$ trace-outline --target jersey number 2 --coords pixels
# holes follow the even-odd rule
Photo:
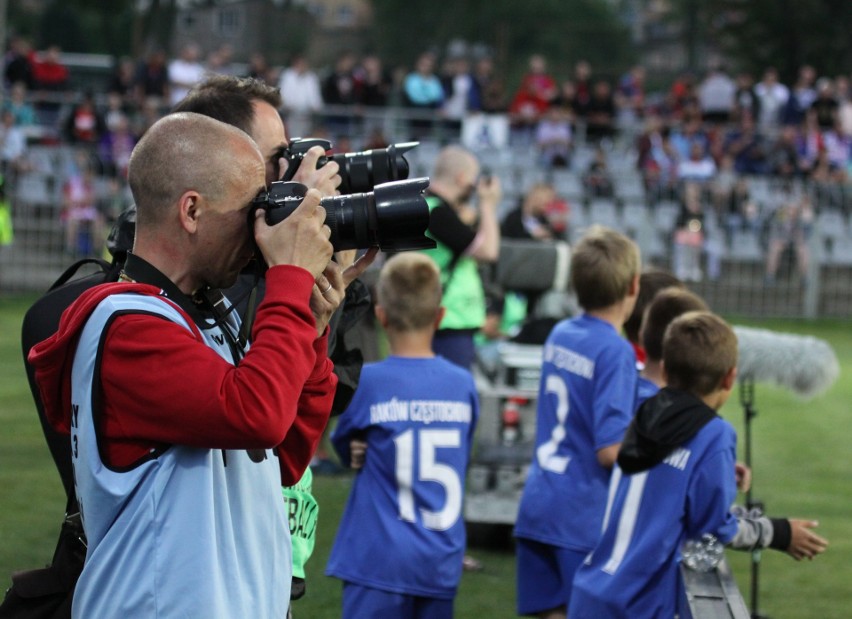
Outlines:
[[[450,466],[436,461],[437,448],[456,448],[461,446],[461,438],[459,429],[424,429],[416,431],[409,429],[394,438],[396,449],[396,476],[399,493],[399,515],[402,520],[415,523],[415,504],[413,491],[414,475],[414,454],[419,452],[418,481],[433,481],[441,485],[445,491],[446,501],[442,510],[435,512],[420,508],[423,525],[430,530],[447,530],[456,523],[460,515],[462,503],[462,485],[457,471]],[[415,438],[418,444],[419,449],[415,449]]]
[[[566,424],[569,412],[569,401],[567,385],[558,375],[552,374],[547,376],[545,387],[545,394],[552,394],[556,396],[556,421],[549,440],[538,447],[536,453],[539,466],[544,470],[560,474],[564,473],[568,465],[570,458],[566,456],[556,455],[559,445],[566,435]]]

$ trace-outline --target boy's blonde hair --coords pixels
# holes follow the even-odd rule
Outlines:
[[[638,246],[626,236],[612,229],[595,224],[586,232],[573,250],[571,260],[570,279],[579,304],[584,310],[597,310],[609,307],[625,298],[628,294],[631,283],[640,270],[640,256]]]
[[[663,342],[663,362],[667,377],[667,386],[689,392],[700,397],[710,394],[718,388],[725,375],[737,365],[738,356],[736,335],[730,326],[717,315],[706,311],[692,311],[675,318],[666,330]]]
[[[434,324],[441,303],[442,291],[439,269],[433,260],[424,254],[416,252],[406,252],[394,256],[387,261],[381,270],[376,289],[378,303],[384,309],[388,328],[398,331],[412,331],[427,328]]]

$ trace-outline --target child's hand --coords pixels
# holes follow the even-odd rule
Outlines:
[[[751,469],[743,463],[737,462],[735,465],[735,475],[737,487],[740,492],[749,492],[751,481]]]
[[[357,470],[362,468],[364,464],[366,455],[367,446],[367,442],[357,439],[353,439],[350,443],[350,464],[351,468]]]
[[[827,540],[816,534],[810,530],[818,526],[818,521],[795,519],[790,519],[791,533],[791,542],[786,552],[791,556],[798,561],[805,557],[811,560],[817,555],[825,551],[828,544]]]

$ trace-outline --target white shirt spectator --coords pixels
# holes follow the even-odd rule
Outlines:
[[[180,57],[170,62],[168,66],[168,74],[170,89],[170,104],[174,105],[183,99],[192,87],[204,79],[207,70],[199,60],[200,51],[197,46],[190,44],[182,49]]]
[[[783,84],[776,82],[766,82],[762,81],[755,85],[755,93],[760,103],[760,109],[758,121],[758,127],[762,130],[771,129],[778,126],[780,119],[780,111],[787,102],[789,97],[789,89]]]
[[[701,111],[705,113],[728,113],[732,110],[736,88],[735,82],[729,77],[723,73],[719,72],[714,72],[708,76],[700,85],[698,94]]]
[[[305,113],[316,112],[320,110],[323,104],[318,76],[313,71],[307,70],[302,71],[292,68],[288,68],[282,72],[279,82],[279,86],[283,102],[283,109],[288,112]]]

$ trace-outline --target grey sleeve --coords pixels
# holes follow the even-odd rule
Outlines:
[[[727,545],[733,549],[750,551],[759,548],[767,548],[773,540],[774,529],[772,521],[767,517],[758,512],[746,510],[743,506],[734,505],[730,511],[737,517],[738,529],[733,539]]]

